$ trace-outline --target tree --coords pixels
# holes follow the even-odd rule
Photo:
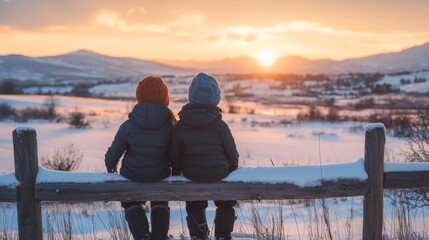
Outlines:
[[[71,93],[73,96],[82,97],[87,97],[91,96],[91,94],[89,90],[91,86],[87,84],[81,83],[77,84],[76,84],[71,91]]]
[[[49,121],[53,120],[56,116],[57,114],[56,112],[56,108],[57,104],[55,99],[51,94],[45,101],[44,105],[46,106],[47,110],[47,117]]]
[[[6,80],[0,84],[0,94],[20,94],[21,92],[21,91],[17,85],[16,83],[11,80]]]

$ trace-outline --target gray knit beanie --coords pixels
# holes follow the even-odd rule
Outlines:
[[[221,92],[218,84],[215,78],[211,76],[204,73],[199,73],[192,81],[189,89],[188,98],[190,103],[208,104],[213,105],[218,105],[220,101],[221,96]]]

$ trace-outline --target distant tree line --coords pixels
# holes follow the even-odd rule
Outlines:
[[[71,128],[77,128],[84,129],[90,127],[90,121],[87,119],[86,114],[76,109],[65,117],[61,116],[57,111],[57,103],[54,97],[50,95],[46,100],[43,107],[32,107],[20,108],[16,109],[5,103],[0,104],[0,120],[11,119],[17,122],[26,122],[33,119],[47,120],[51,122],[67,122]]]

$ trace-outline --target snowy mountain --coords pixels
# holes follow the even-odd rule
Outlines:
[[[380,54],[361,58],[349,59],[338,61],[326,59],[319,59],[315,60],[297,56],[287,56],[278,58],[274,64],[269,68],[265,68],[259,65],[255,59],[247,57],[206,62],[186,61],[170,61],[169,63],[177,66],[186,67],[192,66],[205,71],[213,73],[251,73],[260,72],[287,73],[308,73],[317,74],[321,73],[330,74],[357,72],[363,72],[368,73],[375,72],[388,73],[406,71],[429,70],[429,43],[406,49],[399,52]]]
[[[98,54],[90,51],[82,50],[58,56],[42,57],[33,58],[20,55],[14,55],[0,56],[0,79],[43,80],[111,80],[120,78],[131,77],[139,78],[143,75],[153,74],[158,75],[193,75],[199,71],[203,71],[214,74],[241,73],[256,73],[265,72],[280,73],[317,74],[321,73],[328,74],[359,72],[369,73],[373,72],[390,73],[406,71],[412,71],[429,70],[429,43],[406,49],[399,52],[389,53],[339,61],[324,59],[313,60],[298,56],[287,56],[279,58],[270,68],[263,68],[255,59],[248,57],[231,58],[215,61],[163,61],[165,64],[159,62],[127,58],[114,57]]]
[[[42,57],[38,57],[34,58],[20,55],[14,55],[0,56],[0,79],[40,80],[83,80],[87,79],[94,80],[110,80],[127,77],[139,77],[150,74],[159,75],[170,74],[179,75],[194,74],[196,70],[171,66],[155,62],[130,58],[123,58],[106,56],[85,50],[78,51],[58,56]]]

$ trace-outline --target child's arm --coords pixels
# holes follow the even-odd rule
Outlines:
[[[181,145],[179,137],[179,133],[177,129],[173,128],[170,140],[169,153],[169,157],[170,163],[172,170],[172,175],[175,176],[180,175],[181,169],[181,158],[182,152]]]
[[[111,145],[105,155],[105,165],[107,169],[108,172],[116,172],[118,162],[119,162],[120,158],[124,153],[127,147],[126,136],[127,135],[125,127],[125,123],[120,126],[118,131],[117,132]]]
[[[235,140],[234,139],[230,130],[228,126],[224,121],[223,123],[221,137],[222,144],[226,155],[228,159],[230,164],[229,171],[231,172],[237,169],[238,167],[239,158],[239,154],[236,148]]]

